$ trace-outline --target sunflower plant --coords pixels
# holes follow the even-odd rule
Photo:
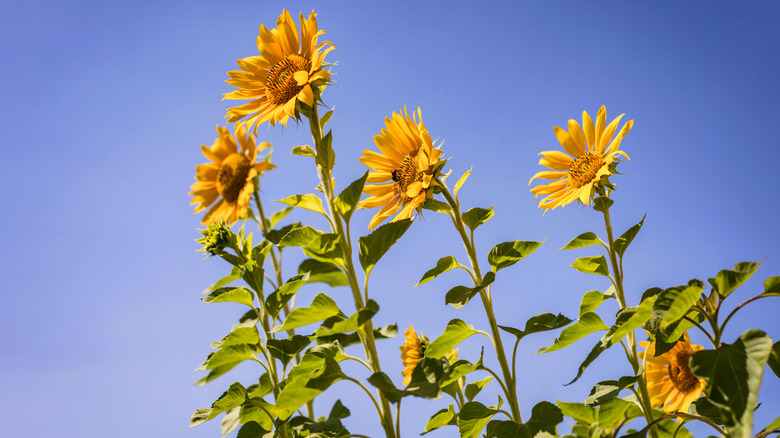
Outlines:
[[[563,249],[601,248],[605,254],[577,258],[571,266],[580,272],[605,276],[606,291],[588,291],[582,298],[576,321],[556,312],[537,314],[520,328],[498,321],[493,308],[507,298],[493,286],[497,276],[541,248],[544,241],[514,240],[495,244],[485,255],[477,254],[476,231],[494,216],[493,206],[464,208],[458,194],[470,175],[468,170],[450,187],[447,156],[423,123],[422,110],[403,107],[389,114],[359,161],[368,168],[362,176],[338,189],[332,175],[336,160],[333,132],[327,128],[333,113],[323,102],[334,64],[324,59],[336,46],[323,38],[314,13],[295,19],[285,9],[273,29],[260,25],[256,55],[238,59],[239,70],[229,71],[227,83],[237,88],[223,99],[250,101],[226,111],[233,130],[219,125],[215,142],[200,149],[210,162],[198,165],[191,193],[196,214],[203,211],[200,250],[227,263],[231,271],[204,290],[203,302],[244,306],[240,316],[198,368],[206,373],[196,384],[211,384],[244,362],[257,364],[258,376],[250,382],[233,382],[210,407],[197,409],[190,420],[193,427],[221,416],[223,437],[236,430],[239,438],[367,437],[347,429],[348,407],[339,399],[323,412],[313,401],[333,387],[349,388],[347,404],[356,396],[376,410],[376,422],[387,438],[401,438],[401,401],[411,396],[435,400],[447,396],[451,402],[434,412],[421,433],[437,430],[465,438],[556,437],[566,417],[573,420],[569,437],[687,436],[686,423],[699,420],[726,437],[752,437],[753,415],[766,363],[780,376],[780,348],[766,333],[753,328],[734,338],[724,330],[734,314],[755,300],[780,296],[780,276],[767,279],[762,292],[733,307],[724,307],[725,300],[758,269],[759,263],[743,262],[709,279],[709,293],[704,282],[695,279],[682,286],[649,289],[641,295],[624,289],[623,257],[644,223],[644,218],[615,239],[610,217],[618,165],[629,157],[620,146],[633,127],[633,119],[621,125],[622,115],[609,122],[604,106],[592,117],[583,111],[582,123],[570,119],[567,128],[553,128],[563,151],[544,151],[539,163],[547,168],[531,178],[549,181],[531,189],[544,212],[573,203],[589,206],[604,217],[606,239],[588,231],[571,240]],[[485,314],[484,328],[456,317],[431,338],[409,327],[401,340],[386,340],[398,334],[396,323],[378,324],[379,300],[369,294],[371,274],[408,230],[422,213],[446,215],[465,254],[441,256],[420,278],[418,287],[450,271],[464,274],[465,283],[442,292],[445,303],[459,309],[476,300]],[[583,402],[522,400],[522,380],[516,371],[518,344],[527,336],[561,329],[558,338],[537,353],[553,353],[599,331],[604,334],[576,371],[576,382],[607,348],[620,344],[628,361],[625,374],[612,380],[597,382]],[[261,178],[272,175],[271,144],[256,139],[258,125],[287,125],[290,120],[309,127],[313,144],[291,148],[304,168],[316,175],[320,185],[310,193],[294,193],[275,202],[284,206],[268,215],[259,189]],[[362,210],[373,210],[366,234],[353,239],[352,218]],[[306,284],[325,289],[303,305],[295,299]],[[380,357],[377,342],[396,342],[401,356]],[[294,208],[307,211],[316,219],[307,224],[287,220]],[[475,335],[484,342],[480,351],[464,351],[460,343]],[[689,332],[697,330],[713,344],[711,348],[693,344]],[[499,392],[498,403],[490,405],[481,390],[490,384]],[[618,312],[608,319],[595,312],[609,301]],[[404,368],[394,377],[383,371],[391,360]],[[779,432],[780,418],[755,437]],[[290,252],[302,260],[290,277]],[[335,287],[347,287],[349,297],[329,292]]]

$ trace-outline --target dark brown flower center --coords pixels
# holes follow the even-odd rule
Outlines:
[[[602,165],[603,156],[586,152],[578,157],[575,161],[570,164],[568,172],[569,172],[571,184],[574,188],[579,188],[593,181]]]
[[[267,93],[267,98],[275,105],[283,105],[296,96],[305,86],[298,85],[293,75],[299,71],[309,71],[311,67],[311,61],[299,55],[292,54],[277,63],[269,70],[266,81]]]
[[[418,172],[419,164],[418,156],[420,151],[415,151],[404,158],[398,169],[392,171],[392,178],[395,183],[396,189],[400,195],[403,203],[408,202],[411,198],[406,195],[407,189],[414,182],[423,180],[423,172]]]
[[[233,205],[237,200],[242,189],[244,188],[251,165],[250,161],[243,155],[234,152],[223,160],[217,172],[216,187],[218,192],[229,205]]]
[[[697,388],[699,382],[697,377],[692,372],[689,367],[689,359],[691,355],[691,352],[685,351],[680,351],[671,355],[668,367],[668,374],[676,389],[684,393],[690,392]]]

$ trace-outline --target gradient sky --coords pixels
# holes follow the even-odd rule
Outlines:
[[[250,384],[259,371],[248,363],[205,387],[191,385],[202,375],[194,370],[243,311],[238,305],[201,303],[199,292],[229,270],[225,263],[195,252],[200,220],[189,205],[195,165],[205,161],[198,146],[214,141],[216,124],[224,124],[226,72],[236,68],[235,59],[257,54],[255,40],[260,23],[272,27],[284,7],[292,12],[317,10],[319,24],[336,47],[327,60],[339,62],[324,101],[332,107],[337,187],[342,188],[366,170],[357,159],[394,109],[419,107],[431,135],[445,140],[443,148],[455,177],[474,167],[460,198],[467,207],[495,205],[496,216],[476,234],[481,255],[503,240],[548,240],[535,254],[499,275],[493,289],[499,323],[522,327],[528,317],[547,311],[575,317],[582,293],[607,287],[605,279],[578,273],[568,267],[575,258],[595,253],[557,249],[585,230],[604,234],[600,215],[587,208],[568,206],[542,216],[526,183],[539,167],[537,152],[559,148],[552,129],[606,104],[609,119],[623,113],[636,124],[622,144],[632,161],[621,164],[612,217],[620,233],[647,214],[645,225],[627,253],[625,268],[628,299],[635,304],[646,288],[675,286],[695,277],[705,279],[746,259],[764,264],[732,299],[732,305],[761,291],[764,278],[780,274],[777,185],[780,156],[777,129],[780,116],[780,3],[699,1],[637,4],[626,2],[334,2],[187,2],[1,1],[0,10],[0,106],[2,230],[0,336],[4,349],[0,363],[0,436],[218,437],[219,421],[188,429],[190,413],[211,403],[235,379]],[[382,307],[374,322],[414,326],[434,339],[454,317],[488,330],[479,301],[458,310],[444,305],[444,292],[467,280],[461,273],[452,272],[418,288],[411,288],[439,257],[452,254],[465,262],[462,246],[446,217],[429,213],[384,257],[373,274],[369,293]],[[631,372],[618,350],[605,353],[574,386],[563,387],[599,336],[595,334],[561,352],[534,356],[536,349],[553,343],[554,332],[525,338],[519,352],[521,410],[526,418],[538,400],[583,401],[594,383]],[[318,182],[309,159],[288,154],[292,146],[311,143],[306,125],[259,129],[260,140],[273,142],[277,167],[260,182],[264,202],[314,190]],[[340,397],[353,414],[346,422],[351,431],[376,436],[380,430],[373,410],[355,386],[341,381],[316,402],[317,414],[326,415],[333,400]],[[780,340],[779,302],[766,300],[746,308],[728,327],[727,342],[749,327],[759,327]],[[428,417],[451,402],[405,398],[402,419],[404,437],[420,433]],[[756,432],[780,414],[780,383],[767,369],[756,419]],[[400,384],[399,338],[379,342],[384,369]],[[461,347],[461,357],[475,361],[482,339],[473,338]],[[353,222],[354,235],[363,234],[373,211],[358,211]],[[300,212],[289,218],[325,227],[315,215]],[[343,309],[352,309],[346,289],[332,292]],[[291,251],[284,276],[291,276],[300,257]],[[307,304],[320,287],[301,291],[297,303]],[[496,392],[486,391],[479,400],[493,405]],[[430,435],[453,436],[451,428]],[[614,309],[603,306],[605,321]]]

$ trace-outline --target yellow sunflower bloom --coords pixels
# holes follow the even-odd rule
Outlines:
[[[645,362],[646,376],[652,407],[662,407],[664,412],[669,413],[677,412],[687,413],[690,404],[702,395],[702,391],[706,385],[706,381],[695,376],[689,368],[689,360],[692,354],[703,349],[700,345],[691,344],[687,333],[684,333],[684,339],[680,341],[669,351],[657,357],[653,357],[655,353],[655,343],[639,342],[647,350],[639,355]]]
[[[410,323],[410,328],[405,331],[405,343],[400,347],[403,364],[406,368],[402,372],[404,378],[403,385],[406,386],[410,383],[412,373],[418,362],[423,356],[428,344],[427,338],[423,335],[418,336],[415,332],[413,327]]]
[[[371,208],[383,206],[370,222],[369,229],[373,228],[390,216],[398,212],[393,221],[410,218],[415,209],[420,209],[426,198],[434,196],[431,187],[435,170],[443,152],[439,148],[434,149],[432,139],[422,121],[420,109],[410,117],[405,108],[392,114],[392,118],[385,118],[386,129],[382,129],[379,135],[374,135],[374,141],[380,152],[364,150],[360,161],[371,169],[366,182],[379,184],[365,185],[363,192],[371,196],[361,202],[359,208]]]
[[[583,111],[583,122],[581,127],[576,120],[568,120],[568,132],[561,127],[554,127],[555,134],[566,153],[559,151],[544,151],[538,154],[544,156],[538,163],[552,170],[539,172],[532,177],[529,186],[535,178],[555,180],[543,185],[538,185],[530,191],[536,195],[548,195],[539,202],[539,208],[550,209],[568,204],[576,200],[588,206],[603,176],[610,176],[614,170],[613,162],[617,162],[618,154],[630,159],[619,147],[622,140],[633,126],[633,119],[625,123],[615,138],[613,136],[624,113],[606,125],[606,110],[603,105],[598,111],[595,125],[587,112]]]
[[[257,39],[259,55],[236,60],[241,70],[227,72],[231,79],[225,81],[239,89],[224,95],[223,99],[253,100],[247,104],[227,109],[228,122],[236,122],[248,117],[244,122],[250,127],[267,121],[274,125],[280,121],[285,127],[289,117],[295,117],[296,102],[301,102],[313,107],[315,96],[313,87],[326,84],[330,79],[329,73],[322,69],[324,57],[335,46],[330,42],[318,43],[318,37],[326,32],[318,30],[316,15],[313,11],[307,20],[300,13],[300,36],[296,24],[286,9],[277,19],[277,27],[270,30],[261,25]]]
[[[270,143],[264,142],[257,145],[253,134],[248,135],[244,126],[237,124],[235,128],[235,138],[225,127],[217,126],[218,137],[211,146],[201,146],[202,152],[212,162],[196,166],[196,183],[191,186],[190,195],[195,196],[190,204],[198,204],[195,208],[195,214],[213,204],[202,218],[202,224],[206,225],[212,221],[222,220],[231,225],[240,219],[246,218],[249,201],[254,191],[253,178],[259,174],[275,167],[268,159],[257,162],[258,152],[269,147]]]

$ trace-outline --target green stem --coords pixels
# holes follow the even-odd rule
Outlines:
[[[494,313],[491,298],[484,288],[479,291],[491,329],[496,355],[502,371],[506,384],[504,391],[512,412],[512,419],[518,423],[522,423],[516,392],[516,384],[509,368],[508,362]],[[453,197],[444,183],[439,181],[443,194],[452,210],[450,214],[454,225],[462,240],[471,263],[471,268],[474,275],[474,285],[479,286],[483,279],[476,254],[475,246],[462,219],[459,203]]]

